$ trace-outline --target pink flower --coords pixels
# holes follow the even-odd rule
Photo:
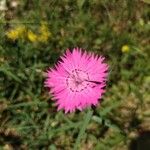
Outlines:
[[[106,84],[106,81],[108,73],[108,66],[107,64],[102,61],[104,61],[104,57],[91,53],[82,50],[82,49],[78,48],[74,48],[72,52],[68,49],[65,54],[62,57],[61,55],[61,59],[58,63],[54,68],[50,68],[47,72],[47,78],[45,82],[45,86],[49,88],[54,100],[55,100],[58,107],[58,110],[63,109],[65,110],[65,113],[75,111],[76,109],[83,110],[83,109],[92,105],[97,105],[98,103],[98,99],[100,99],[102,95],[105,91],[104,88]]]

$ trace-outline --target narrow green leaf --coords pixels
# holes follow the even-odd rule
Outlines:
[[[80,9],[81,9],[83,5],[85,2],[85,0],[77,0],[77,4]]]
[[[122,103],[119,101],[115,102],[111,105],[112,106],[107,107],[99,112],[100,115],[103,116],[104,116],[108,113],[115,108],[116,108]]]
[[[8,70],[2,67],[0,69],[1,73],[2,72],[8,76],[9,77],[20,83],[22,83],[21,79],[15,75],[15,74]]]
[[[74,150],[78,150],[78,148],[82,138],[83,138],[85,131],[87,127],[92,116],[93,112],[89,109],[87,113],[86,113],[84,118],[85,118],[83,122],[82,126],[80,130],[77,138],[74,146]]]
[[[25,102],[21,103],[8,106],[7,109],[13,109],[11,108],[15,109],[14,108],[22,107],[26,107],[31,106],[38,105],[42,106],[40,105],[47,106],[47,103],[43,102],[37,102],[31,101],[33,102]]]

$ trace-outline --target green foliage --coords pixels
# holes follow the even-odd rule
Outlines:
[[[12,148],[25,149],[51,149],[49,150],[63,149],[100,150],[123,150],[127,148],[131,140],[130,134],[134,132],[138,136],[138,129],[145,130],[149,130],[148,123],[150,98],[149,79],[150,66],[149,23],[149,5],[147,0],[140,1],[134,0],[112,0],[111,2],[108,0],[79,0],[75,1],[65,0],[24,0],[16,1],[17,6],[12,7],[12,1],[8,0],[7,9],[3,17],[0,9],[0,104],[0,149]],[[68,48],[81,47],[88,50],[105,56],[107,62],[110,66],[107,90],[100,105],[95,108],[91,111],[76,112],[71,114],[65,114],[61,111],[57,112],[55,106],[43,84],[45,77],[45,71],[49,66],[53,66],[63,52]],[[16,40],[12,40],[8,38],[6,33],[18,26],[24,25],[28,29],[38,34],[38,30],[42,21],[47,23],[51,37],[44,43],[28,41],[27,38],[20,38]],[[127,52],[122,52],[122,48],[126,44],[130,50]]]

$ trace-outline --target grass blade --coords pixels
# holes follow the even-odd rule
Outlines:
[[[89,109],[87,113],[86,113],[84,118],[85,118],[83,122],[82,126],[79,133],[74,146],[74,150],[77,150],[81,140],[87,127],[92,116],[93,112]]]

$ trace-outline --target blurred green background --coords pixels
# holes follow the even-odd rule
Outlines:
[[[31,149],[54,150],[71,150],[75,147],[80,150],[147,150],[150,146],[150,50],[150,4],[149,0],[53,0],[0,0],[0,149],[9,150],[27,150]],[[107,91],[103,97],[100,104],[95,108],[91,119],[85,124],[87,120],[83,121],[87,111],[77,112],[65,115],[63,111],[57,112],[54,102],[51,100],[47,90],[43,86],[43,82],[45,78],[45,71],[56,63],[60,55],[68,48],[74,47],[80,47],[106,57],[106,61],[110,66],[108,83],[106,89]],[[82,131],[82,125],[85,125],[85,132]]]

